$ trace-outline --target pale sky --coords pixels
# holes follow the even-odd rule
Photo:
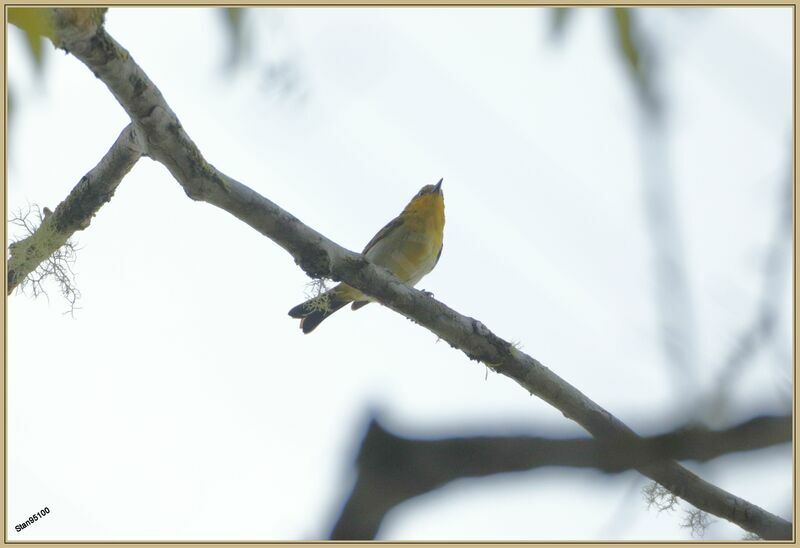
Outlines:
[[[568,380],[641,434],[658,434],[691,419],[711,420],[700,412],[738,335],[752,321],[761,296],[763,259],[773,236],[789,159],[791,122],[791,8],[639,9],[659,57],[658,71],[667,107],[665,144],[694,315],[696,359],[688,389],[679,393],[661,344],[652,243],[645,221],[641,136],[632,89],[614,48],[605,9],[579,9],[559,44],[549,40],[550,12],[541,8],[309,8],[249,10],[252,55],[235,73],[224,72],[226,37],[218,14],[209,9],[110,9],[106,27],[156,83],[205,157],[217,168],[263,194],[330,238],[356,252],[424,186],[443,177],[447,219],[442,259],[419,285],[461,313],[475,317]],[[15,294],[8,299],[8,540],[312,540],[326,537],[355,476],[353,460],[371,412],[377,412],[387,427],[412,437],[520,433],[571,437],[584,431],[506,378],[489,372],[425,330],[380,305],[339,312],[306,337],[286,312],[304,298],[308,279],[285,251],[224,211],[189,199],[163,166],[143,157],[77,241],[81,248],[75,268],[82,297],[73,318],[54,288],[47,299]],[[381,540],[494,540],[691,539],[681,513],[649,511],[639,491],[648,481],[636,472],[607,476],[584,470],[548,468],[530,472],[459,481],[398,507],[385,520]],[[10,30],[8,80],[15,98],[9,150],[9,211],[32,203],[54,208],[103,155],[129,121],[109,91],[77,59],[49,49],[43,79],[34,77],[21,32]],[[770,290],[781,305],[778,333],[738,378],[728,412],[710,425],[721,428],[760,413],[787,413],[791,394],[791,286],[789,245],[781,285]],[[784,518],[791,515],[791,449],[782,446],[688,466],[706,479]],[[267,63],[289,63],[295,87],[283,96],[265,79]],[[704,538],[741,540],[741,529],[718,519]],[[19,534],[12,527],[46,505],[52,513]]]

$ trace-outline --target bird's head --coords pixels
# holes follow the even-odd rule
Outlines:
[[[415,195],[406,207],[404,212],[411,213],[422,213],[430,211],[432,209],[439,209],[443,210],[444,204],[442,186],[443,179],[440,179],[438,183],[434,185],[427,185],[421,188],[419,192]]]

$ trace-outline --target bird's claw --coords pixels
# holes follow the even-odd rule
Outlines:
[[[434,297],[434,293],[423,289],[421,291],[425,296],[433,298]]]

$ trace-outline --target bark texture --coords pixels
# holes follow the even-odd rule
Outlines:
[[[75,232],[89,226],[92,218],[104,204],[110,201],[118,185],[142,155],[142,145],[136,141],[137,136],[131,124],[124,129],[110,149],[95,167],[83,176],[64,201],[59,204],[51,214],[46,216],[33,234],[10,245],[7,272],[7,293],[9,294],[43,261],[66,243]]]

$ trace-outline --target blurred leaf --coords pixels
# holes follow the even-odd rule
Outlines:
[[[633,34],[632,27],[635,23],[629,9],[623,8],[613,8],[614,18],[617,41],[630,68],[637,76],[641,71],[639,47]]]
[[[246,48],[246,43],[244,31],[244,22],[246,17],[245,8],[224,8],[220,10],[229,38],[229,55],[227,65],[231,68],[235,67],[240,61]]]
[[[551,11],[551,37],[554,41],[560,39],[564,36],[567,24],[573,15],[573,8],[553,8]]]
[[[51,11],[47,8],[8,8],[8,21],[22,30],[25,34],[29,48],[34,60],[34,66],[39,73],[43,66],[43,43],[45,37],[53,37],[54,33]]]
[[[630,8],[613,8],[611,12],[616,44],[625,64],[646,107],[653,111],[657,110],[656,98],[653,92],[653,84],[650,76],[652,67],[648,66],[648,59],[646,55],[646,45],[635,13]]]

